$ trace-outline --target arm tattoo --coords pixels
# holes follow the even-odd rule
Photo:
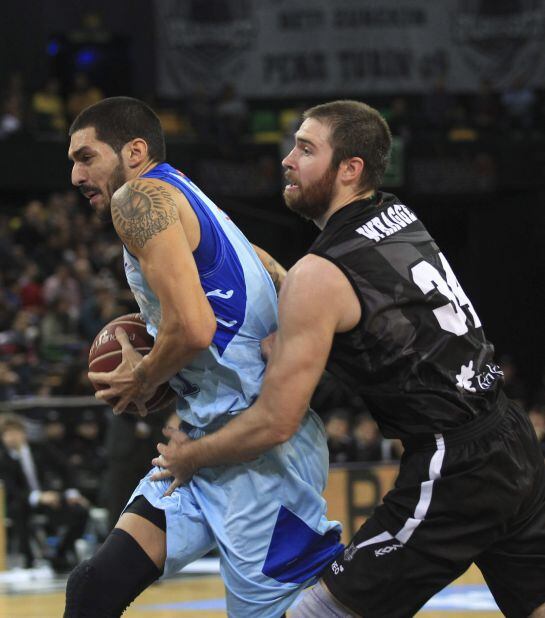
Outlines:
[[[277,261],[272,258],[270,258],[266,267],[272,280],[276,290],[277,294],[279,293],[282,283],[286,275],[286,271]]]
[[[139,248],[143,248],[147,241],[168,227],[178,219],[178,214],[175,202],[170,193],[165,187],[138,180],[125,185],[112,201],[111,208],[112,219],[115,227],[121,239],[126,245]]]

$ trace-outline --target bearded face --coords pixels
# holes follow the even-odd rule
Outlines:
[[[327,211],[331,203],[333,197],[335,181],[337,173],[337,169],[329,166],[318,180],[312,181],[305,183],[295,178],[293,173],[289,171],[285,174],[288,182],[283,194],[285,203],[289,209],[298,214],[305,219],[314,220],[320,219]]]
[[[71,137],[71,143],[69,154],[74,163],[72,170],[72,182],[89,201],[91,207],[102,221],[111,221],[110,206],[112,195],[128,180],[121,153],[116,152],[107,144],[97,139],[94,127],[88,127],[75,132]]]

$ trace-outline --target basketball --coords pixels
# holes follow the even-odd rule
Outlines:
[[[140,354],[145,355],[149,353],[154,344],[154,339],[147,331],[145,323],[142,319],[140,314],[136,313],[121,316],[110,322],[102,328],[95,338],[90,349],[88,362],[89,370],[95,372],[108,372],[113,370],[122,362],[122,352],[121,347],[116,338],[115,331],[117,327],[123,328],[127,335],[131,344]],[[163,409],[174,401],[176,395],[167,382],[158,387],[154,395],[145,403],[149,414]],[[137,407],[131,403],[124,411],[134,414],[138,413]],[[100,390],[106,386],[91,382],[96,391]],[[112,399],[109,403],[114,406],[117,400]]]

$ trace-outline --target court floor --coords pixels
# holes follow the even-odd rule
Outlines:
[[[220,578],[216,575],[196,576],[183,576],[156,584],[141,595],[124,615],[128,618],[225,618],[223,586]],[[62,618],[64,593],[64,581],[37,575],[35,581],[21,578],[20,583],[13,577],[10,584],[0,583],[0,618]],[[451,586],[432,599],[423,611],[416,614],[420,618],[461,618],[465,616],[475,618],[497,618],[502,615],[497,609],[476,567],[472,568]]]

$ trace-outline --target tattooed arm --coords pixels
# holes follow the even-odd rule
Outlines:
[[[113,411],[121,412],[130,401],[145,400],[151,396],[157,386],[177,373],[196,354],[209,346],[216,328],[215,316],[202,288],[197,269],[180,216],[181,203],[184,198],[182,194],[159,180],[138,178],[124,184],[114,195],[111,202],[111,213],[116,232],[129,251],[138,258],[145,279],[159,300],[161,307],[161,319],[155,344],[150,353],[143,358],[125,343],[124,365],[109,374],[106,383],[112,388],[98,392],[98,396],[105,399],[121,397]],[[103,377],[94,375],[90,378],[97,382],[103,382]]]
[[[276,289],[278,295],[282,284],[288,272],[269,254],[257,245],[252,245],[260,260],[271,277]]]

